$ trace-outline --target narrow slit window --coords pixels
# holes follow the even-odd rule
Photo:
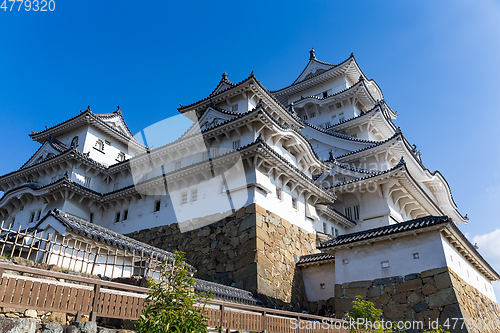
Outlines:
[[[235,150],[239,148],[240,148],[240,140],[237,140],[233,141],[233,149],[235,149]]]
[[[154,211],[155,212],[156,212],[160,211],[161,205],[161,200],[157,200],[156,202],[155,200]]]
[[[116,212],[115,217],[115,223],[116,223],[120,221],[120,214],[121,216],[120,212]]]
[[[277,187],[276,188],[276,197],[278,200],[282,200],[282,192],[281,188]]]
[[[420,257],[419,258],[419,253],[413,253],[413,259],[419,259]]]
[[[297,209],[297,198],[293,197],[292,198],[292,207],[295,209]]]
[[[123,213],[122,221],[123,220],[127,220],[128,218],[128,210],[124,210]]]

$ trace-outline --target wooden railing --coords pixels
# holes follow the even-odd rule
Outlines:
[[[137,320],[144,309],[144,302],[148,292],[147,288],[89,278],[6,263],[0,263],[0,307],[29,309],[76,314],[76,320],[81,319],[82,314],[90,315],[90,320],[95,321],[97,317]],[[342,327],[343,321],[335,319],[328,326],[323,323],[324,317],[232,303],[214,300],[210,300],[206,306],[207,325],[212,328],[217,328],[227,332],[234,330],[243,330],[251,332],[302,333],[344,333],[348,331]],[[9,273],[10,270],[22,275]]]

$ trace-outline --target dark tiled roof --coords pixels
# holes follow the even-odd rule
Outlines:
[[[295,264],[299,265],[308,263],[321,262],[319,261],[331,260],[335,259],[335,257],[331,255],[323,253],[318,253],[314,254],[306,255],[300,257],[298,262]]]
[[[324,129],[309,123],[301,119],[301,120],[305,125],[310,127],[323,133],[342,139],[350,141],[365,143],[370,143],[375,145],[376,144],[380,142],[375,141],[367,140],[354,137],[343,134],[338,133],[338,132],[326,130]]]
[[[257,305],[261,303],[258,299],[254,298],[251,292],[236,288],[212,282],[199,279],[195,279],[195,291],[200,292],[207,292],[211,294],[216,298],[217,298],[229,301],[251,305]]]
[[[85,237],[105,243],[118,248],[141,253],[142,252],[146,255],[158,255],[159,260],[169,259],[173,259],[174,255],[171,253],[133,239],[105,228],[89,222],[70,214],[69,214],[57,209],[48,212],[36,226],[37,228],[47,217],[52,216],[66,227],[70,231]]]
[[[334,212],[347,220],[355,225],[357,225],[357,222],[352,219],[348,217],[344,214],[333,208],[329,206],[328,205],[328,209]]]
[[[318,247],[319,249],[342,245],[384,236],[410,231],[441,224],[449,223],[454,224],[448,216],[428,216],[420,218],[401,223],[394,224],[359,232],[341,235],[335,238],[322,243]]]
[[[340,159],[348,156],[356,154],[363,151],[368,150],[373,148],[384,144],[390,141],[399,136],[403,137],[402,136],[402,134],[399,128],[398,129],[393,136],[383,141],[376,142],[376,143],[370,146],[359,149],[342,155],[336,157],[336,159]]]

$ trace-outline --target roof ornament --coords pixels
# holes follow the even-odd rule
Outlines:
[[[85,111],[87,111],[91,112],[91,109],[89,104],[87,108]]]
[[[292,114],[296,115],[296,112],[294,108],[294,103],[292,102],[289,106],[289,110]]]
[[[255,108],[263,106],[262,105],[262,98],[259,98],[259,100],[255,107]]]
[[[402,132],[400,126],[398,126],[396,130],[395,134],[401,134]]]
[[[419,159],[421,159],[421,154],[422,154],[420,150],[418,150],[416,144],[413,144],[412,153],[413,155]]]
[[[360,81],[364,81],[364,79],[363,75],[360,75],[359,80]]]
[[[227,72],[225,72],[222,74],[222,78],[225,82],[227,80],[227,76],[228,76]]]
[[[310,53],[310,57],[309,60],[316,60],[315,51],[313,47],[309,52]]]
[[[402,156],[398,164],[399,165],[401,165],[406,164],[403,156]]]
[[[469,220],[468,215],[467,213],[464,217],[464,220],[468,221]]]
[[[45,129],[48,129],[48,127],[49,126],[45,125]]]
[[[68,171],[65,171],[64,175],[62,176],[66,179],[69,179],[69,176]]]
[[[334,157],[333,152],[331,149],[329,152],[329,159],[328,161],[332,162],[336,162],[336,158]]]
[[[479,248],[478,244],[476,243],[475,242],[474,246],[473,246],[475,250],[478,250]]]
[[[256,140],[257,141],[263,142],[263,138],[262,133],[259,133],[259,135]]]
[[[118,104],[117,109],[115,112],[120,112],[121,110],[120,104],[119,106]]]

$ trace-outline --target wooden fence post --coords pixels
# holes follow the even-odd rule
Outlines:
[[[92,311],[90,315],[89,321],[94,322],[96,321],[97,311],[99,298],[100,290],[100,286],[99,284],[95,284],[94,287],[94,294],[92,307]]]
[[[262,314],[262,331],[263,333],[267,333],[267,315],[266,311],[263,311]]]

